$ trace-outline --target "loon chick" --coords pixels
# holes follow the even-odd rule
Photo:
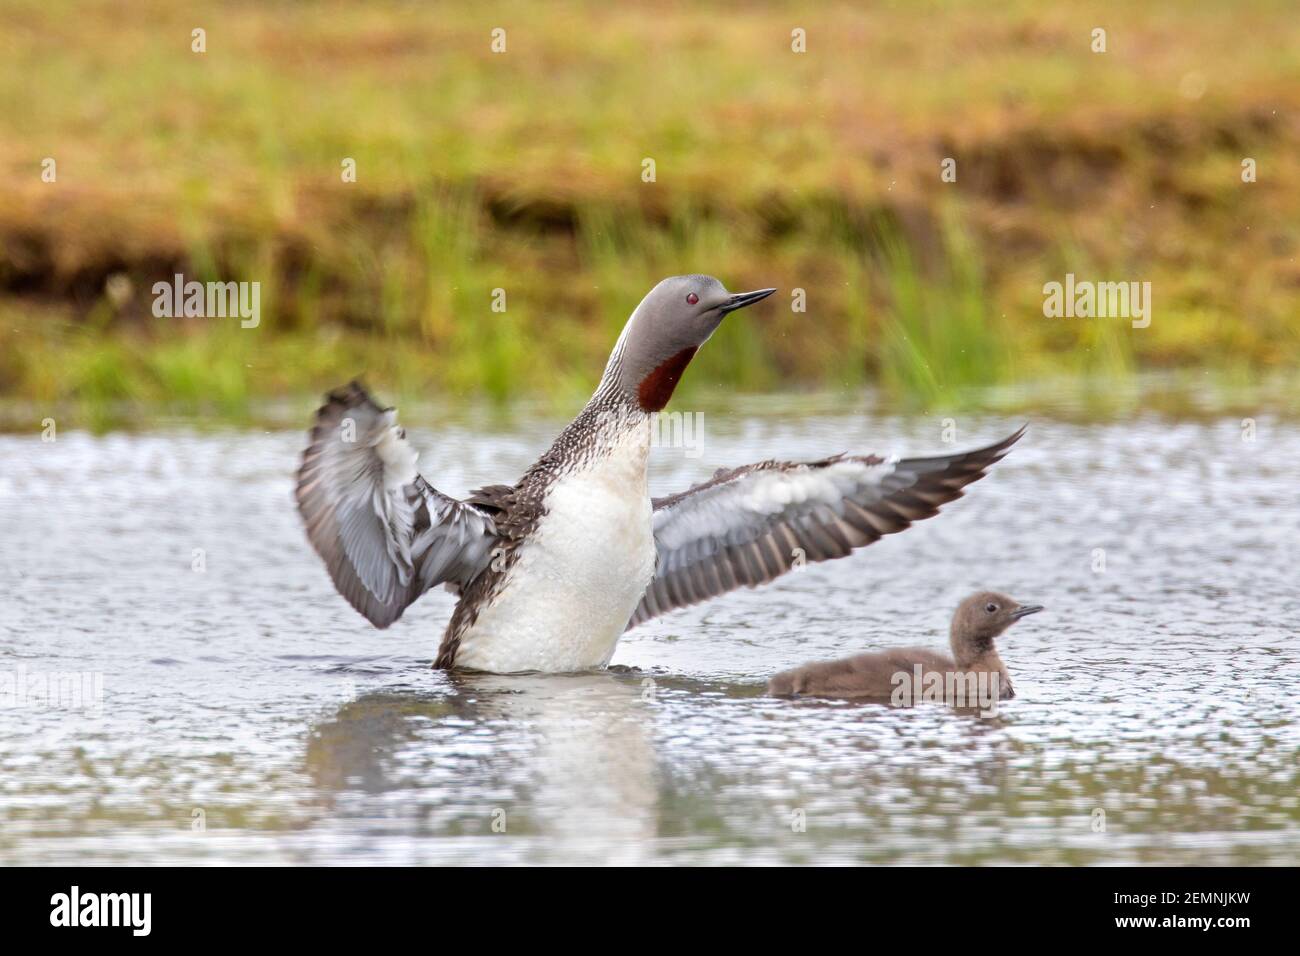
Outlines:
[[[1042,605],[1023,605],[1003,593],[987,591],[968,596],[959,606],[950,625],[951,657],[926,648],[900,648],[865,654],[833,661],[812,663],[776,674],[767,685],[769,696],[794,696],[891,699],[900,685],[902,674],[910,682],[919,677],[923,686],[930,674],[940,674],[939,687],[950,688],[956,685],[955,676],[975,674],[997,675],[1000,700],[1016,696],[1006,668],[994,645],[995,639],[1019,619],[1043,610]],[[910,695],[920,698],[923,687],[917,686]]]
[[[733,294],[708,275],[666,278],[647,294],[626,322],[591,401],[514,485],[489,485],[458,501],[438,491],[416,470],[416,455],[391,409],[382,408],[357,382],[331,393],[319,412],[297,477],[296,500],[310,540],[341,594],[376,627],[388,627],[427,590],[441,583],[459,596],[434,666],[494,672],[563,672],[605,667],[628,627],[743,586],[755,588],[805,563],[838,558],[934,514],[1003,457],[1025,429],[983,449],[922,458],[841,455],[807,462],[772,461],[716,472],[712,479],[678,494],[652,500],[646,478],[654,414],[665,407],[687,365],[728,314],[767,298],[775,289]]]

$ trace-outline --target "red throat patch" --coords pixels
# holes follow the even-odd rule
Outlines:
[[[697,347],[689,347],[680,351],[663,362],[644,378],[638,388],[638,399],[641,409],[648,412],[656,412],[663,409],[671,397],[684,370],[697,350]]]

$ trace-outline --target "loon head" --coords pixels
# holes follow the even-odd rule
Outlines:
[[[696,352],[709,338],[727,314],[762,300],[777,290],[770,288],[735,294],[729,293],[719,280],[702,274],[665,278],[649,292],[633,312],[612,352],[601,385],[618,389],[624,397],[646,412],[659,411],[667,404],[684,370]]]
[[[954,656],[959,663],[969,661],[992,649],[994,639],[1021,618],[1043,610],[1042,605],[1022,604],[1005,594],[991,591],[983,591],[970,596],[959,605],[951,623],[950,640]]]

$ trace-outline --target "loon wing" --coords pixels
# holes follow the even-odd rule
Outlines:
[[[657,553],[656,573],[629,623],[629,628],[676,608],[694,604],[743,586],[752,588],[777,578],[798,564],[840,558],[889,534],[904,530],[914,521],[936,515],[942,505],[963,496],[962,487],[981,478],[1024,433],[1024,427],[1004,440],[984,448],[949,455],[904,459],[842,455],[809,462],[768,461],[716,473],[713,479],[676,495],[654,500],[653,522]]]
[[[416,470],[417,454],[396,422],[396,410],[380,408],[358,382],[330,393],[320,409],[297,477],[296,500],[311,544],[324,561],[337,590],[376,627],[385,628],[399,618],[406,608],[431,587],[442,582],[462,589],[488,564],[497,537],[493,519],[481,509],[439,493]]]

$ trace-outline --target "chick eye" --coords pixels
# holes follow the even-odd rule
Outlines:
[[[687,295],[686,300],[691,305],[697,304],[699,300],[698,295],[693,292]]]
[[[998,609],[998,605],[994,603],[990,603],[986,605],[986,612],[991,614],[996,612]]]

